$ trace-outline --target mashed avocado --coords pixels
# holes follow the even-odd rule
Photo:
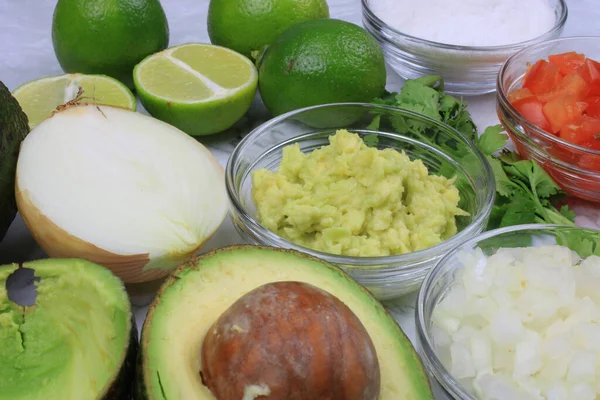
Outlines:
[[[297,144],[285,147],[281,164],[276,172],[263,169],[254,172],[252,193],[257,209],[257,218],[264,227],[296,244],[323,252],[352,256],[382,256],[407,253],[431,247],[452,236],[457,232],[455,216],[469,214],[458,207],[460,196],[453,179],[431,175],[421,160],[412,160],[405,154],[392,149],[380,150],[368,147],[357,134],[340,129],[328,139],[330,144],[307,154],[302,153]]]

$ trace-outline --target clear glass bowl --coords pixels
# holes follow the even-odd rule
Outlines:
[[[254,130],[240,142],[231,155],[226,168],[226,184],[231,203],[231,214],[234,225],[240,234],[251,243],[299,250],[340,266],[381,300],[390,299],[417,290],[428,270],[448,251],[459,243],[476,235],[484,229],[494,200],[495,184],[489,164],[469,140],[451,127],[414,113],[396,108],[369,104],[345,103],[314,106],[284,114],[265,123]],[[316,251],[291,243],[263,227],[255,218],[256,211],[251,194],[252,182],[251,175],[253,171],[263,168],[276,170],[280,164],[283,147],[297,142],[303,152],[309,152],[328,144],[328,138],[338,129],[347,129],[360,135],[376,134],[379,141],[378,148],[392,148],[405,151],[412,159],[421,159],[433,174],[444,168],[445,174],[458,176],[457,186],[461,195],[461,207],[470,213],[470,217],[460,217],[456,220],[460,231],[451,238],[431,248],[402,255],[379,257],[346,257]],[[436,143],[451,142],[463,147],[472,158],[472,162],[461,165],[459,156],[442,148]],[[407,125],[421,126],[420,136],[404,129]],[[380,119],[380,126],[376,131],[368,127],[376,116]]]
[[[432,331],[432,316],[434,308],[442,299],[454,281],[456,272],[464,267],[457,255],[462,251],[469,251],[480,247],[486,255],[492,254],[499,248],[509,248],[522,247],[526,245],[536,246],[552,244],[559,235],[568,240],[580,240],[583,234],[588,235],[591,240],[597,241],[598,231],[582,228],[553,225],[529,224],[498,229],[486,232],[463,243],[443,257],[429,273],[423,283],[418,296],[416,317],[417,347],[427,373],[434,378],[434,388],[440,391],[450,398],[461,400],[478,400],[469,392],[450,374],[436,354]]]
[[[553,28],[541,36],[521,43],[502,46],[474,47],[443,44],[422,39],[405,34],[393,28],[381,20],[372,10],[373,2],[382,0],[361,0],[363,13],[363,24],[365,28],[381,45],[387,62],[400,76],[406,79],[413,79],[423,75],[434,74],[441,75],[445,81],[445,90],[449,93],[467,95],[477,95],[494,92],[496,88],[496,80],[498,72],[503,63],[513,54],[526,46],[557,37],[561,34],[568,15],[567,6],[565,0],[549,0],[550,5],[555,9],[556,22]]]
[[[508,93],[514,89],[521,87],[521,83],[526,71],[528,63],[533,63],[549,55],[572,51],[582,53],[595,60],[600,60],[600,37],[568,37],[540,43],[522,50],[514,55],[503,65],[498,76],[497,85],[497,111],[500,121],[513,141],[518,152],[523,158],[537,160],[561,187],[571,194],[591,201],[600,202],[600,151],[590,149],[570,143],[551,133],[544,131],[528,121],[518,113],[508,100]]]

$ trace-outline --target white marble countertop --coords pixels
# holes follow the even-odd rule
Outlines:
[[[0,0],[0,78],[10,90],[27,81],[45,76],[62,74],[62,72],[53,52],[51,40],[51,29],[52,13],[57,0]],[[206,27],[206,17],[209,0],[161,0],[168,18],[171,33],[170,46],[193,41],[209,43]],[[203,141],[213,152],[222,164],[226,164],[229,154],[240,138],[269,117],[258,97],[247,115],[230,132]],[[25,261],[45,256],[26,229],[20,217],[17,217],[0,246],[0,263]],[[568,0],[569,17],[562,36],[600,35],[600,9],[598,0]],[[497,123],[494,94],[467,99],[470,112],[480,128]],[[411,295],[386,305],[411,339],[415,340],[414,315],[415,295]],[[362,25],[360,0],[328,0],[331,17],[345,20]],[[242,239],[238,236],[228,218],[219,230],[200,252],[232,244],[242,243]],[[387,90],[398,91],[402,84],[402,79],[389,70]],[[138,327],[142,325],[148,307],[141,304],[135,307]],[[144,112],[142,105],[138,104],[139,110]]]

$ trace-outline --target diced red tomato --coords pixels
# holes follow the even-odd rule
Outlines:
[[[596,139],[595,139],[593,140],[592,140],[585,142],[582,143],[581,146],[589,148],[595,150],[599,150],[600,152],[600,140]]]
[[[589,96],[584,100],[588,105],[585,112],[587,116],[600,119],[600,96]]]
[[[555,88],[562,79],[559,68],[551,64],[544,60],[540,60],[529,68],[523,79],[523,87],[529,89],[533,94],[537,95],[548,92]]]
[[[551,129],[550,131],[554,133],[558,133],[564,125],[571,123],[581,116],[587,104],[579,101],[575,96],[563,96],[550,101],[543,106],[543,113],[550,125]]]
[[[577,163],[580,169],[591,171],[600,171],[600,159],[597,155],[587,154],[581,156]],[[592,189],[590,190],[598,191],[597,184],[591,182],[589,183],[585,182],[581,184],[582,188]],[[590,198],[590,200],[596,201],[596,199]]]
[[[582,66],[577,71],[587,83],[592,83],[592,82],[600,80],[600,63],[597,62],[588,58]]]
[[[563,126],[560,132],[560,137],[575,144],[587,146],[591,146],[596,142],[600,145],[600,119],[590,117],[586,115],[583,115],[572,122]]]
[[[514,90],[508,94],[509,101],[521,115],[541,129],[554,134],[567,141],[581,146],[600,151],[600,62],[585,57],[585,55],[574,52],[550,55],[547,61],[542,59],[532,65],[528,65],[521,89]],[[573,156],[572,162],[580,164],[585,163],[587,168],[591,162],[596,170],[600,170],[600,156],[576,153],[564,146],[565,157]]]
[[[508,93],[508,98],[509,102],[513,103],[517,101],[525,98],[534,96],[530,89],[524,88],[520,88],[512,91]]]
[[[600,96],[600,79],[599,79],[588,84],[588,95],[593,96]]]
[[[573,52],[568,52],[560,54],[550,55],[549,54],[548,59],[551,64],[559,68],[561,75],[565,76],[573,72],[575,72],[585,63],[586,59],[585,55],[579,53]]]
[[[578,100],[583,98],[588,93],[588,85],[584,79],[576,72],[572,72],[564,77],[555,88],[538,96],[539,100],[544,104],[559,97],[570,96],[575,96]]]
[[[532,96],[530,97],[526,97],[512,103],[516,110],[525,118],[529,121],[543,130],[548,131],[550,130],[550,125],[544,114],[543,109],[543,105],[536,97]]]

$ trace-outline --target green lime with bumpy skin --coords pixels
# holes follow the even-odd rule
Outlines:
[[[248,56],[254,51],[260,51],[263,47],[272,43],[284,30],[297,23],[309,20],[329,17],[329,9],[325,0],[210,0],[207,22],[209,36],[213,44],[227,47]]]
[[[360,27],[351,23],[334,19],[322,19],[303,22],[293,26],[282,33],[266,51],[259,61],[259,89],[264,103],[270,112],[277,115],[300,108],[321,104],[344,102],[370,102],[384,92],[386,80],[385,62],[382,51],[376,40]]]
[[[254,65],[249,59],[234,51],[223,47],[199,43],[189,43],[173,47],[148,57],[135,67],[134,72],[135,86],[144,107],[154,117],[168,123],[193,136],[208,135],[224,131],[236,123],[248,110],[255,96],[258,79],[258,74]]]
[[[54,11],[52,27],[52,35],[54,50],[63,71],[71,73],[104,74],[119,80],[133,89],[132,70],[137,63],[147,56],[168,47],[169,31],[167,20],[159,0],[59,0]]]

